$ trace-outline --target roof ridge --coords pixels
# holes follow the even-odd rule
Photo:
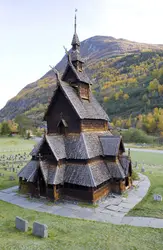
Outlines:
[[[94,178],[93,175],[91,168],[89,163],[87,164],[88,166],[88,168],[90,172],[92,180],[92,183],[90,184],[94,184],[92,185],[97,186]]]
[[[43,172],[44,167],[42,166],[42,162],[47,162],[45,161],[41,161],[40,159],[39,164],[40,162],[40,168],[45,182],[47,184],[48,179],[48,175],[47,174],[47,179],[46,181],[46,176],[44,174],[44,170]],[[48,168],[47,171],[48,173]]]
[[[74,105],[73,104],[73,103],[69,97],[66,93],[66,92],[63,87],[62,84],[63,83],[65,83],[71,88],[73,87],[69,85],[71,84],[68,84],[67,82],[61,81],[61,85],[60,83],[61,88],[63,91],[68,100],[72,106],[78,116],[81,118],[76,109]],[[79,101],[81,101],[80,98],[79,99],[78,97]],[[76,94],[76,93],[75,92],[75,94]]]
[[[45,135],[46,141],[52,152],[56,158],[57,162],[59,159],[56,154],[55,151],[54,152],[51,146],[48,141],[47,136],[48,136],[50,135]]]
[[[31,175],[29,176],[27,182],[29,180],[36,170],[34,169]]]
[[[83,140],[85,146],[88,159],[90,158],[88,150],[87,151],[88,147],[87,149],[87,144],[85,139],[85,135],[82,131],[81,133]]]
[[[21,172],[22,174],[22,172],[31,161],[37,161],[35,160],[29,160],[25,166],[19,171],[18,176]]]

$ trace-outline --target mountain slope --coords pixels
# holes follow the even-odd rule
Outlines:
[[[140,99],[136,98],[138,94],[142,99],[144,95],[148,95],[148,84],[153,78],[153,72],[161,68],[162,68],[161,61],[163,61],[162,53],[163,49],[163,45],[154,45],[137,43],[122,39],[116,39],[112,37],[99,36],[95,36],[81,42],[81,54],[84,59],[88,74],[94,83],[93,86],[96,96],[104,106],[110,116],[117,115],[129,115],[133,111],[136,115],[139,111],[139,105]],[[0,110],[0,121],[5,120],[12,119],[19,114],[26,113],[31,118],[37,120],[38,124],[41,121],[43,114],[55,88],[55,79],[54,74],[51,70],[34,83],[29,84],[18,93],[15,97],[8,101],[4,108]],[[155,99],[158,106],[161,105],[162,97],[152,96],[152,101],[146,109],[141,109],[141,112],[145,112],[155,106]],[[66,62],[66,57],[64,57],[55,67],[62,73]],[[114,95],[119,92],[119,97]],[[122,98],[123,97],[126,93],[126,97]]]

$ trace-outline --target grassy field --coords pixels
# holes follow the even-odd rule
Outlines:
[[[153,200],[153,195],[155,194],[159,194],[163,196],[163,165],[158,166],[154,166],[144,165],[145,167],[146,172],[143,174],[146,174],[150,180],[151,185],[149,189],[147,194],[141,202],[136,205],[133,209],[129,211],[128,215],[133,216],[139,216],[150,217],[163,218],[163,201],[160,202],[156,201]],[[152,170],[152,174],[151,172]]]
[[[27,140],[28,139],[22,139],[21,137],[15,136],[13,137],[0,137],[0,154],[10,153],[15,152],[19,153],[20,152],[30,152],[33,147],[35,143],[35,141],[31,139]]]
[[[0,168],[0,173],[4,173],[4,177],[2,176],[0,176],[0,190],[14,186],[18,185],[18,181],[17,174],[12,172],[13,173],[6,171],[4,171],[4,170]],[[13,181],[9,180],[10,175],[11,177],[12,175],[15,179],[16,180],[11,180]]]
[[[64,249],[71,250],[117,250],[121,249],[128,250],[155,250],[153,249],[162,250],[163,248],[163,229],[141,228],[123,225],[119,226],[105,223],[75,219],[71,219],[30,210],[25,209],[0,201],[0,250],[17,250],[21,249],[26,250],[30,249],[34,250],[37,249],[60,250]],[[46,239],[42,239],[32,236],[32,225],[34,221],[38,221],[47,224],[49,231],[49,237]],[[17,215],[20,216],[29,221],[29,230],[27,233],[23,233],[16,230],[14,222]]]
[[[141,171],[141,167],[144,166],[145,168],[145,173],[143,174],[147,175],[150,181],[151,185],[147,194],[142,201],[138,204],[131,210],[129,211],[128,215],[131,216],[139,216],[150,217],[163,218],[163,201],[159,202],[153,200],[153,195],[155,194],[159,194],[163,196],[163,154],[147,152],[141,152],[131,151],[131,156],[133,161],[137,161],[138,163],[139,169],[136,170],[139,172]]]
[[[154,165],[157,166],[162,165],[163,168],[163,154],[159,153],[144,152],[134,151],[131,150],[131,158],[133,162],[138,161],[136,162],[143,163],[143,162],[150,165]]]

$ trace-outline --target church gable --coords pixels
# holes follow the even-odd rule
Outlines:
[[[74,108],[70,102],[65,96],[61,88],[58,88],[55,94],[54,98],[52,98],[52,103],[51,103],[47,113],[46,115],[47,127],[48,133],[60,133],[61,128],[60,127],[61,123],[62,125],[61,121],[64,121],[64,124],[66,124],[66,132],[68,133],[73,132],[75,133],[80,131],[80,120],[77,113]]]
[[[72,69],[73,68],[69,66],[71,65],[67,65],[67,66],[63,75],[62,78],[63,81],[71,83],[75,83],[77,81],[77,77],[75,73]]]

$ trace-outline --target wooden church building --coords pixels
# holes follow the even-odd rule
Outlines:
[[[91,89],[91,83],[84,70],[84,63],[80,54],[80,44],[78,36],[76,32],[76,16],[75,19],[75,29],[72,41],[72,48],[71,52],[68,56],[67,65],[61,79],[56,71],[57,81],[57,87],[46,112],[44,118],[47,123],[47,131],[42,139],[31,152],[32,159],[19,173],[19,186],[20,190],[29,193],[34,197],[38,197],[42,196],[52,200],[64,199],[83,200],[81,201],[95,202],[106,196],[111,192],[120,193],[130,187],[132,183],[131,175],[132,171],[131,160],[129,156],[124,155],[125,149],[121,136],[113,136],[109,130],[108,116],[92,94]]]

